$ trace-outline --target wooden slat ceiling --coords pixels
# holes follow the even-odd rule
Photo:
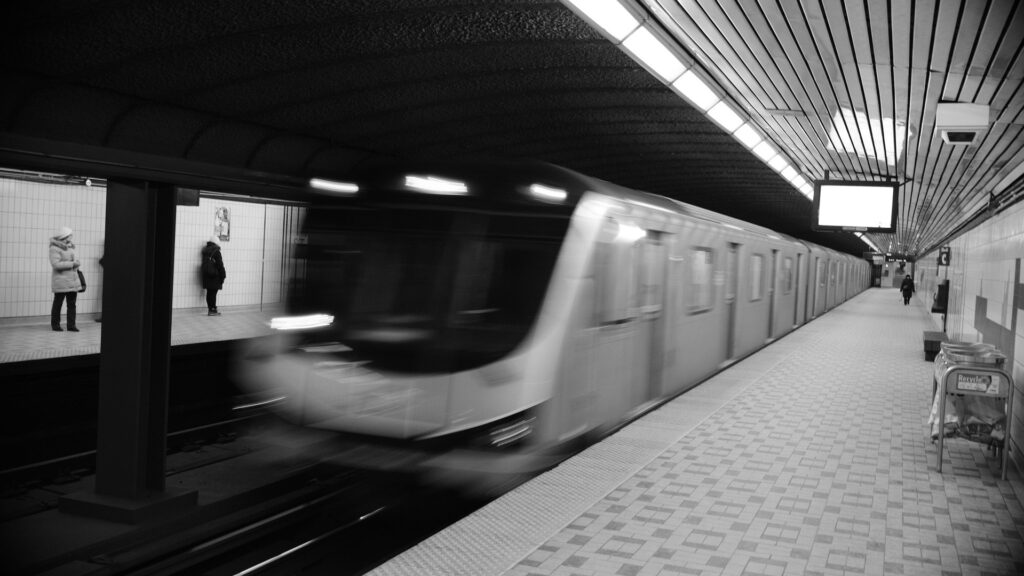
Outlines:
[[[54,143],[107,151],[112,161],[149,157],[197,162],[291,177],[342,177],[355,165],[369,157],[463,158],[527,158],[548,161],[627,186],[669,196],[857,255],[868,247],[851,234],[810,231],[811,203],[785,180],[558,0],[321,0],[252,2],[248,0],[41,0],[0,6],[0,157],[17,159],[48,151]],[[807,178],[895,178],[902,182],[898,233],[874,237],[880,248],[913,254],[936,243],[988,205],[991,193],[1003,202],[1021,187],[1022,144],[1024,8],[1010,0],[691,0],[623,0],[630,10],[659,30],[771,138]],[[894,164],[829,148],[831,120],[842,107],[876,118],[893,118],[908,129],[903,153]],[[976,145],[951,147],[934,134],[936,104],[949,101],[989,104],[992,124]],[[841,126],[845,138],[882,150],[887,147],[849,124]]]
[[[1024,3],[1008,0],[927,0],[923,1],[841,0],[650,0],[632,3],[637,13],[655,20],[788,156],[808,179],[896,180],[901,184],[897,233],[870,235],[880,248],[913,255],[938,244],[956,228],[990,207],[994,209],[1021,194],[1020,168],[1024,162],[1024,92],[1021,85],[1024,80]],[[974,144],[956,146],[945,143],[936,129],[936,108],[939,103],[969,103],[989,106],[990,125]],[[844,108],[874,119],[888,119],[906,130],[905,142],[873,140],[871,132],[849,122],[836,126],[842,139],[863,143],[859,149],[878,150],[880,158],[831,146],[830,135],[835,114]],[[892,159],[895,148],[903,152]]]

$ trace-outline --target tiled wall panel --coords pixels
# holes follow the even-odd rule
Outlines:
[[[90,187],[79,184],[46,183],[0,178],[0,318],[48,316],[53,297],[50,282],[51,270],[48,259],[49,240],[62,225],[73,228],[77,255],[88,283],[88,290],[78,296],[79,314],[98,313],[101,307],[103,276],[99,260],[103,255],[106,191],[102,186]],[[277,304],[282,298],[285,250],[284,224],[295,208],[247,202],[230,201],[203,197],[199,206],[178,206],[176,224],[173,308],[205,308],[205,295],[199,280],[200,251],[215,230],[215,210],[220,207],[228,208],[230,216],[230,238],[221,242],[228,277],[218,299],[219,307]]]
[[[947,318],[947,333],[952,340],[971,342],[986,342],[999,346],[1008,358],[1008,367],[1014,379],[1013,425],[1011,429],[1010,455],[1019,470],[1024,469],[1024,388],[1024,264],[1024,202],[1018,204],[951,242],[951,266],[945,269],[934,264],[938,253],[931,253],[921,257],[916,271],[921,283],[929,288],[918,293],[920,298],[929,298],[937,279],[948,276],[951,281],[949,314]],[[941,316],[933,316],[937,321],[937,326],[941,326]],[[979,306],[986,307],[983,315]]]
[[[220,242],[227,276],[223,289],[218,295],[218,307],[259,304],[264,296],[264,285],[281,285],[280,264],[264,261],[266,244],[264,237],[271,228],[265,221],[268,210],[281,210],[281,207],[217,199],[201,198],[199,206],[182,206],[178,208],[176,230],[174,308],[205,308],[205,292],[202,288],[199,273],[201,262],[201,251],[215,231],[217,208],[227,208],[230,216],[230,238]]]
[[[102,251],[105,216],[105,189],[97,187],[0,179],[0,313],[0,317],[48,316],[53,299],[49,258],[49,240],[62,225],[74,229],[73,243],[88,285],[87,291],[78,296],[78,313],[89,313],[98,309],[98,298],[101,293],[102,279],[98,262]]]

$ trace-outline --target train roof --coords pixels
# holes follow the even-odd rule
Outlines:
[[[359,187],[359,191],[336,193],[329,191],[318,193],[321,203],[358,204],[391,203],[399,202],[413,206],[462,206],[473,209],[511,209],[526,210],[538,213],[570,213],[584,193],[590,189],[590,180],[581,174],[552,164],[531,161],[445,162],[403,162],[377,162],[360,166],[351,173],[351,182]]]
[[[832,251],[818,245],[791,237],[768,228],[677,200],[629,188],[550,163],[526,160],[499,160],[464,162],[452,162],[395,160],[366,163],[352,171],[352,182],[360,187],[356,193],[322,193],[318,195],[323,203],[345,205],[367,205],[398,202],[411,207],[463,207],[475,210],[488,209],[526,211],[539,215],[569,215],[586,192],[599,192],[722,225],[727,225],[757,236],[803,244],[811,248]],[[430,181],[442,186],[439,191],[426,191],[416,186]]]

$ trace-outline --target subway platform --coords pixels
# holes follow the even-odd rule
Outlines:
[[[943,473],[936,472],[937,454],[927,424],[931,401],[933,364],[924,360],[922,331],[935,329],[921,301],[904,307],[896,289],[871,289],[758,352],[547,473],[523,485],[376,569],[373,575],[650,576],[689,575],[1024,575],[1024,482],[1014,469],[1001,481],[998,459],[984,446],[959,439],[945,441]]]
[[[930,441],[928,424],[933,364],[924,360],[922,332],[934,327],[921,301],[904,307],[895,289],[871,289],[740,362],[544,474],[524,484],[373,570],[373,575],[562,575],[569,576],[803,574],[1024,575],[1024,481],[1012,466],[1006,481],[1000,479],[999,460],[984,446],[956,439],[945,442],[943,474],[936,471],[936,445]],[[3,504],[38,503],[38,511],[22,512],[0,523],[0,558],[17,550],[23,567],[47,566],[50,574],[87,573],[97,565],[76,558],[103,558],[104,552],[159,545],[228,514],[244,514],[261,489],[291,473],[290,447],[253,440],[168,457],[168,487],[200,491],[196,511],[165,526],[134,527],[63,514],[53,505],[59,495],[89,489],[90,477],[71,485],[39,488]],[[258,336],[266,327],[260,311],[235,311],[216,318],[184,313],[174,315],[175,344],[198,339]],[[95,337],[98,348],[99,324],[77,334],[53,333],[36,326],[39,338]],[[80,346],[51,346],[66,352]]]
[[[78,332],[55,332],[51,330],[48,317],[35,317],[7,320],[0,323],[0,364],[100,353],[102,323],[96,321],[93,314],[82,314],[77,322]],[[280,314],[280,304],[261,307],[247,307],[225,308],[221,316],[208,316],[205,309],[181,309],[173,311],[171,345],[173,346],[265,336],[271,333],[269,322],[272,317]],[[64,328],[66,319],[62,313],[61,324]]]

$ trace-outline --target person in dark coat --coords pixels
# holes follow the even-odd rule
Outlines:
[[[67,227],[62,227],[49,241],[49,260],[52,268],[51,283],[54,297],[51,309],[51,327],[53,331],[63,331],[60,325],[60,316],[64,301],[67,300],[67,331],[78,332],[76,325],[77,295],[81,285],[78,274],[78,270],[81,264],[75,253],[75,247],[72,241],[73,231]]]
[[[904,305],[909,305],[910,297],[915,293],[915,289],[914,282],[911,276],[908,274],[903,280],[901,285],[900,290],[903,296],[904,301]]]
[[[217,316],[221,315],[217,307],[217,292],[222,289],[226,275],[218,236],[212,236],[202,250],[202,263],[201,267],[202,285],[205,290],[209,316]]]

